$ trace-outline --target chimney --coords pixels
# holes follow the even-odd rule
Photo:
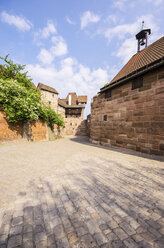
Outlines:
[[[72,98],[71,94],[69,94],[68,99],[68,105],[71,105],[71,96]]]
[[[141,48],[141,46],[145,45],[145,49],[147,47],[148,43],[148,35],[152,34],[151,33],[151,29],[146,28],[144,25],[144,20],[142,23],[142,27],[140,32],[136,35],[136,39],[138,40],[138,48],[137,52],[140,52]]]

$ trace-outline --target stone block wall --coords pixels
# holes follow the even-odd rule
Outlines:
[[[45,90],[41,90],[40,93],[41,91],[41,98],[44,103],[48,105],[48,103],[51,107],[51,108],[55,110],[57,114],[58,108],[58,94],[50,92]]]
[[[5,112],[1,111],[0,112],[0,141],[7,141],[18,140],[22,139],[23,135],[23,124],[19,123],[20,124],[14,124],[8,123],[6,119],[6,115]]]
[[[87,125],[86,120],[83,120],[83,118],[78,118],[68,117],[70,118],[65,118],[65,125],[64,134],[67,135],[73,135],[86,136],[87,134]]]
[[[159,155],[164,155],[164,66],[160,68],[148,73],[143,76],[143,86],[132,91],[132,81],[130,81],[125,84],[112,89],[110,98],[105,98],[105,93],[94,97],[91,106],[91,117],[90,136],[92,141],[98,143],[132,149],[137,151]]]
[[[36,120],[38,121],[33,121],[30,126],[31,138],[31,140],[35,141],[48,140],[47,129],[47,124],[42,122],[41,120]]]

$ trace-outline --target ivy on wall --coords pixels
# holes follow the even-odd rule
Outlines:
[[[0,107],[5,111],[7,115],[7,119],[9,122],[16,123],[20,121],[25,122],[36,120],[40,118],[49,125],[52,126],[56,124],[60,126],[64,126],[64,122],[61,116],[48,106],[44,104],[41,100],[41,94],[34,86],[31,82],[31,79],[27,75],[28,72],[21,72],[25,69],[25,65],[14,64],[12,60],[8,60],[8,54],[5,58],[1,57],[0,58],[5,63],[0,65]]]

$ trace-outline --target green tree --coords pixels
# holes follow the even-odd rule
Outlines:
[[[4,58],[0,57],[5,63],[0,65],[0,107],[6,112],[7,116],[7,120],[10,122],[16,123],[20,121],[25,122],[39,119],[40,117],[44,121],[49,125],[52,126],[56,124],[60,126],[64,126],[64,122],[61,116],[48,106],[45,105],[41,100],[41,96],[39,91],[35,88],[31,82],[31,79],[27,75],[28,72],[20,72],[25,69],[25,65],[14,64],[12,60],[8,60],[8,55]]]

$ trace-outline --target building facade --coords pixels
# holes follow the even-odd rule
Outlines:
[[[68,93],[67,97],[64,99],[60,99],[58,96],[58,92],[53,88],[48,86],[41,83],[39,83],[37,87],[41,94],[42,101],[53,109],[54,109],[56,113],[61,114],[65,122],[64,134],[67,135],[86,135],[87,133],[87,129],[86,122],[84,119],[84,113],[85,105],[87,102],[87,96],[77,96],[76,92],[70,93]]]
[[[90,137],[92,142],[132,149],[137,151],[159,155],[164,155],[164,36],[149,46],[135,54],[107,86],[100,89],[99,94],[92,98],[91,109]]]

